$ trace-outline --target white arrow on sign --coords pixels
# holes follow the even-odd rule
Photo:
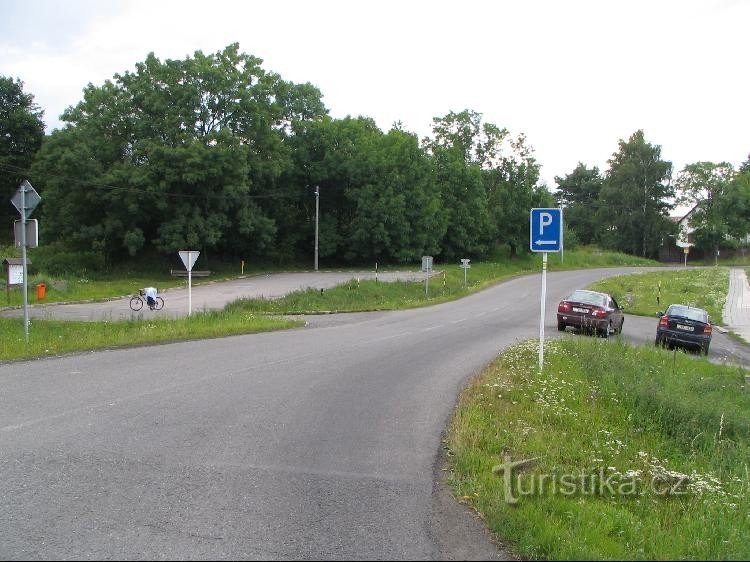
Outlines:
[[[537,240],[536,242],[535,240],[535,245],[557,245],[558,242],[553,240]]]

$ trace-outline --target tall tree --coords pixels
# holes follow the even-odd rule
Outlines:
[[[529,246],[528,233],[528,213],[533,206],[549,206],[552,200],[545,186],[539,185],[540,168],[533,155],[534,151],[523,134],[513,137],[507,129],[488,122],[484,122],[481,114],[470,109],[434,120],[434,139],[428,143],[439,166],[443,160],[442,172],[448,171],[444,164],[446,154],[454,156],[454,171],[458,172],[462,162],[468,173],[480,176],[484,194],[483,199],[468,197],[472,192],[466,187],[466,194],[459,193],[457,206],[449,204],[447,208],[457,216],[470,216],[462,213],[464,202],[474,201],[474,226],[480,230],[473,232],[465,228],[466,220],[449,222],[446,240],[451,248],[451,233],[455,231],[454,241],[476,239],[475,250],[463,250],[473,256],[481,256],[495,246],[506,245],[513,256]],[[444,176],[443,188],[450,187],[454,178],[468,187],[468,181],[455,176]],[[446,201],[457,198],[449,191],[443,195]]]
[[[750,231],[750,167],[744,172],[736,174],[730,183],[723,197],[719,202],[723,214],[726,220],[728,234],[737,239],[746,239]]]
[[[554,177],[557,184],[557,202],[564,207],[565,223],[581,243],[586,244],[593,243],[599,234],[599,225],[596,216],[599,204],[599,198],[603,183],[603,179],[597,167],[587,168],[584,164],[579,162],[576,168],[569,174],[564,177]]]
[[[606,247],[644,257],[656,257],[664,236],[672,233],[674,228],[668,219],[668,212],[674,206],[670,201],[675,195],[671,180],[672,164],[661,159],[661,147],[646,142],[643,130],[637,130],[627,141],[619,140],[619,149],[608,162],[609,168],[601,192],[601,206],[597,219],[603,226],[600,241]]]
[[[131,72],[119,73],[99,87],[87,86],[83,101],[63,114],[67,127],[49,139],[36,172],[46,181],[50,205],[46,205],[51,225],[61,238],[115,257],[124,247],[132,256],[149,247],[168,254],[186,246],[233,256],[272,255],[277,231],[267,203],[277,190],[279,177],[293,164],[285,142],[299,122],[326,114],[316,87],[294,85],[261,68],[261,59],[242,53],[236,43],[210,56],[199,51],[184,60],[161,61],[152,53]]]
[[[719,249],[729,232],[729,218],[727,214],[730,210],[726,208],[725,201],[731,182],[736,174],[733,167],[729,162],[716,163],[704,161],[686,165],[679,174],[675,183],[679,196],[679,202],[696,208],[690,217],[691,226],[694,228],[698,246],[710,251],[713,255],[718,256]]]
[[[496,243],[508,245],[511,257],[529,249],[529,210],[535,207],[548,207],[553,205],[554,200],[545,185],[539,185],[540,168],[533,156],[533,149],[526,145],[525,137],[521,135],[515,139],[507,139],[508,147],[504,150],[498,150],[496,163],[483,169],[483,177],[488,194],[490,214],[492,218],[493,234]]]
[[[375,145],[368,147],[370,162],[367,178],[358,188],[348,190],[347,196],[356,202],[356,212],[350,227],[348,258],[368,259],[408,262],[417,261],[423,255],[436,253],[445,230],[444,223],[445,212],[441,207],[440,195],[435,182],[430,163],[419,146],[416,136],[397,128],[387,134],[372,137]]]
[[[9,202],[23,180],[28,178],[32,162],[43,141],[44,133],[43,113],[35,103],[33,95],[23,91],[23,84],[20,80],[0,75],[0,194],[7,205],[7,212],[2,215],[7,219],[4,224],[18,217],[18,213]],[[0,229],[4,236],[11,229]]]
[[[459,113],[451,112],[445,116],[433,118],[432,137],[423,141],[431,155],[435,166],[436,180],[441,191],[441,197],[447,214],[446,231],[442,246],[441,257],[447,261],[465,257],[480,257],[486,255],[490,248],[493,237],[487,194],[482,177],[482,163],[490,158],[488,145],[495,136],[505,136],[507,131],[482,125],[482,115],[470,110],[465,110]]]
[[[307,187],[307,202],[296,213],[306,217],[305,235],[296,240],[312,249],[313,220],[312,195],[314,185],[320,188],[320,256],[353,262],[374,261],[415,261],[426,252],[435,253],[444,230],[443,213],[431,166],[414,135],[397,128],[384,135],[371,118],[348,118],[341,119],[326,119],[309,123],[292,140],[296,171],[304,171],[304,177],[298,180]]]

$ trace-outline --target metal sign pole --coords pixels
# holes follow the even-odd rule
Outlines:
[[[24,316],[24,331],[26,344],[29,342],[29,323],[28,300],[27,264],[26,233],[26,189],[25,184],[22,184],[21,189],[21,234],[22,256],[23,280],[23,294]]]
[[[200,253],[199,251],[179,251],[178,253],[185,266],[188,273],[188,316],[191,316],[192,312],[192,269]]]
[[[547,252],[543,252],[542,271],[541,306],[541,311],[539,333],[539,367],[540,373],[543,369],[544,359],[544,328],[546,301],[546,286],[547,264],[547,260],[548,256]]]

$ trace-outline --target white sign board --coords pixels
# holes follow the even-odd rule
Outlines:
[[[433,264],[433,257],[431,256],[423,256],[422,259],[422,271],[425,272],[429,272],[432,270]]]
[[[26,223],[26,247],[30,248],[34,248],[38,247],[38,223],[37,219],[29,219]],[[14,227],[15,243],[16,247],[20,248],[22,243],[22,221],[17,219],[14,223]]]
[[[20,264],[16,265],[8,265],[8,285],[21,285],[24,283],[23,268],[24,267]]]
[[[180,257],[187,271],[191,271],[200,253],[199,251],[179,251]]]
[[[470,259],[461,259],[461,263],[460,267],[466,269],[471,268],[470,261]]]

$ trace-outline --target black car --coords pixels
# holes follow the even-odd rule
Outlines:
[[[604,293],[586,290],[576,290],[559,303],[557,314],[558,330],[563,331],[569,326],[585,331],[592,331],[605,338],[615,332],[621,333],[624,321],[624,315],[622,309],[611,295]]]
[[[670,348],[676,347],[696,349],[707,356],[711,340],[713,330],[708,313],[704,309],[678,304],[673,304],[663,313],[659,313],[660,319],[657,328],[655,344],[666,346]]]

